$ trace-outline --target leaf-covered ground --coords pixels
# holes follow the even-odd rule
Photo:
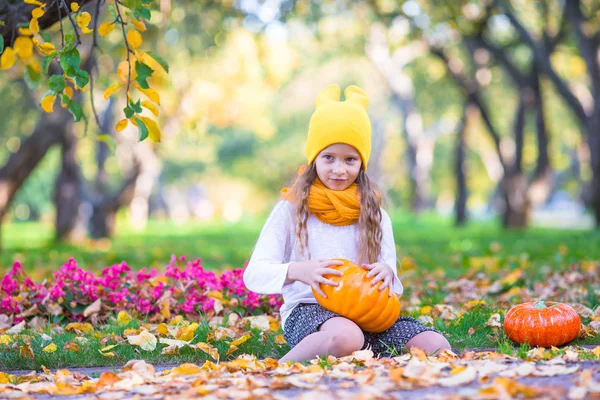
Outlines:
[[[82,259],[67,261],[70,248],[57,248],[50,259],[43,243],[30,243],[31,248],[14,246],[2,255],[5,263],[0,321],[0,370],[9,372],[0,376],[2,395],[11,396],[110,392],[116,397],[209,394],[223,397],[244,398],[243,393],[264,397],[324,396],[324,387],[332,397],[386,398],[404,393],[457,394],[466,398],[548,397],[548,392],[536,392],[527,381],[545,376],[563,376],[563,387],[556,398],[595,398],[600,358],[600,258],[599,233],[590,232],[534,230],[520,232],[500,231],[490,225],[475,225],[460,231],[433,219],[420,222],[401,217],[394,222],[399,260],[399,272],[406,290],[401,299],[403,315],[410,315],[446,334],[457,355],[450,353],[428,358],[421,354],[407,355],[400,349],[391,349],[397,357],[377,360],[362,352],[348,359],[324,359],[302,364],[277,365],[277,361],[289,348],[282,338],[276,298],[254,296],[239,286],[240,270],[260,228],[247,225],[238,229],[214,227],[203,232],[192,227],[181,227],[182,235],[171,238],[166,228],[78,248],[73,255]],[[570,303],[578,312],[583,324],[580,338],[566,346],[544,350],[510,342],[502,330],[503,317],[513,304],[541,299]],[[115,366],[113,372],[87,378],[82,373],[49,370],[82,367]],[[212,255],[204,261],[174,257],[164,262],[170,245],[185,254],[201,257],[204,251]],[[16,369],[37,371],[23,376],[10,372]],[[490,348],[489,353],[469,353],[473,348]],[[24,271],[14,267],[13,260],[20,260]],[[156,365],[157,371],[138,360]],[[226,255],[230,246],[236,247],[236,251]],[[228,256],[231,264],[218,262]],[[176,366],[163,372],[164,364]],[[466,389],[457,393],[455,385]]]

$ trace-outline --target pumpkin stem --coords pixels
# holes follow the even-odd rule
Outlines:
[[[547,307],[545,303],[544,300],[540,300],[533,308],[538,309],[548,308]]]

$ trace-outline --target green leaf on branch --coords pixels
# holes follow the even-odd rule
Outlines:
[[[76,85],[81,88],[85,87],[88,84],[89,80],[89,75],[87,71],[83,70],[77,70],[76,73],[75,77],[74,77]]]
[[[24,78],[25,82],[29,89],[33,90],[37,87],[40,81],[40,77],[41,77],[40,73],[34,69],[31,65],[27,65],[26,70],[25,68]]]
[[[148,137],[148,129],[144,122],[144,121],[139,118],[135,118],[136,123],[137,122],[140,133],[139,140],[140,142],[144,140]]]
[[[59,58],[61,66],[65,72],[66,76],[74,77],[79,69],[80,61],[81,61],[79,51],[75,48],[67,49],[62,51]]]
[[[147,82],[147,78],[151,77],[154,70],[147,65],[138,61],[136,61],[135,66],[135,70],[138,75],[136,78],[136,80],[140,86],[144,89],[148,89],[149,87],[148,83]]]
[[[56,52],[53,52],[49,55],[43,58],[42,66],[42,70],[46,73],[48,73],[48,69],[51,62],[60,52],[58,51],[54,51]]]
[[[135,111],[130,107],[128,106],[123,109],[125,110],[123,110],[126,117],[127,118],[129,119],[130,118],[135,114]]]
[[[141,113],[143,110],[141,104],[141,100],[137,99],[139,100],[135,103],[134,104],[131,100],[130,103],[130,107],[137,113]]]
[[[48,80],[48,85],[50,90],[54,91],[56,93],[60,92],[65,89],[65,80],[63,76],[61,75],[52,75]]]
[[[151,18],[151,14],[150,10],[144,7],[139,7],[141,8],[136,9],[134,13],[134,17],[137,19],[146,18],[144,19],[150,20]]]
[[[0,36],[0,53],[2,53],[4,48],[4,40],[3,36]]]
[[[154,59],[154,60],[158,62],[161,67],[168,73],[169,71],[169,66],[167,62],[160,56],[154,52],[153,51],[149,51],[145,53],[149,55]]]
[[[69,99],[68,105],[67,107],[68,109],[74,117],[75,122],[77,122],[82,118],[83,114],[82,108],[81,107],[79,103],[75,101]]]
[[[73,48],[75,43],[76,37],[74,34],[66,34],[65,37],[65,49],[69,49]],[[51,40],[46,40],[49,41]]]
[[[50,34],[46,32],[41,32],[39,33],[46,42],[51,42],[52,38]],[[26,29],[28,26],[29,25],[25,25]]]
[[[142,6],[142,1],[140,0],[125,0],[124,5],[128,8],[132,10],[134,10]]]

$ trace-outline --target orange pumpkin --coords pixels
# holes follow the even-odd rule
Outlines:
[[[504,325],[505,332],[508,337],[515,342],[520,344],[527,343],[532,346],[541,346],[546,347],[562,345],[575,339],[580,335],[581,322],[578,314],[572,307],[566,304],[557,302],[547,302],[541,301],[523,303],[512,307],[505,316]]]
[[[392,326],[400,316],[400,301],[397,295],[389,296],[390,287],[380,291],[379,287],[384,282],[379,282],[375,285],[371,284],[372,277],[368,278],[366,276],[369,271],[345,259],[336,259],[343,261],[344,265],[328,267],[334,268],[342,272],[343,276],[323,275],[328,279],[339,283],[337,287],[323,284],[319,285],[328,298],[323,297],[313,290],[315,297],[320,305],[330,311],[338,314],[353,321],[364,331],[375,333],[384,331]]]

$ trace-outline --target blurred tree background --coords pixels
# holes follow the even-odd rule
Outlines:
[[[369,170],[386,195],[391,213],[440,214],[462,225],[474,219],[493,220],[503,227],[525,227],[533,225],[582,228],[597,226],[600,219],[600,2],[593,0],[328,1],[252,0],[192,1],[162,0],[153,5],[144,45],[169,61],[170,71],[150,78],[163,99],[158,120],[162,128],[162,142],[137,142],[137,128],[130,126],[121,132],[114,132],[115,114],[124,108],[121,96],[107,100],[101,95],[109,85],[123,56],[117,29],[102,39],[97,57],[96,89],[83,95],[84,112],[91,117],[90,96],[114,142],[99,140],[100,130],[93,122],[72,124],[72,134],[50,143],[11,200],[6,194],[15,173],[8,165],[47,116],[38,107],[47,84],[32,88],[21,70],[0,72],[0,204],[0,216],[12,226],[31,220],[52,228],[55,239],[70,242],[114,236],[115,230],[142,231],[154,220],[236,222],[263,218],[276,202],[280,188],[289,184],[304,161],[303,143],[317,92],[327,84],[359,85],[370,95],[369,111],[373,128],[373,153]],[[0,1],[0,21],[15,1]],[[45,29],[48,34],[57,35],[58,23]],[[82,7],[95,8],[95,0]]]

